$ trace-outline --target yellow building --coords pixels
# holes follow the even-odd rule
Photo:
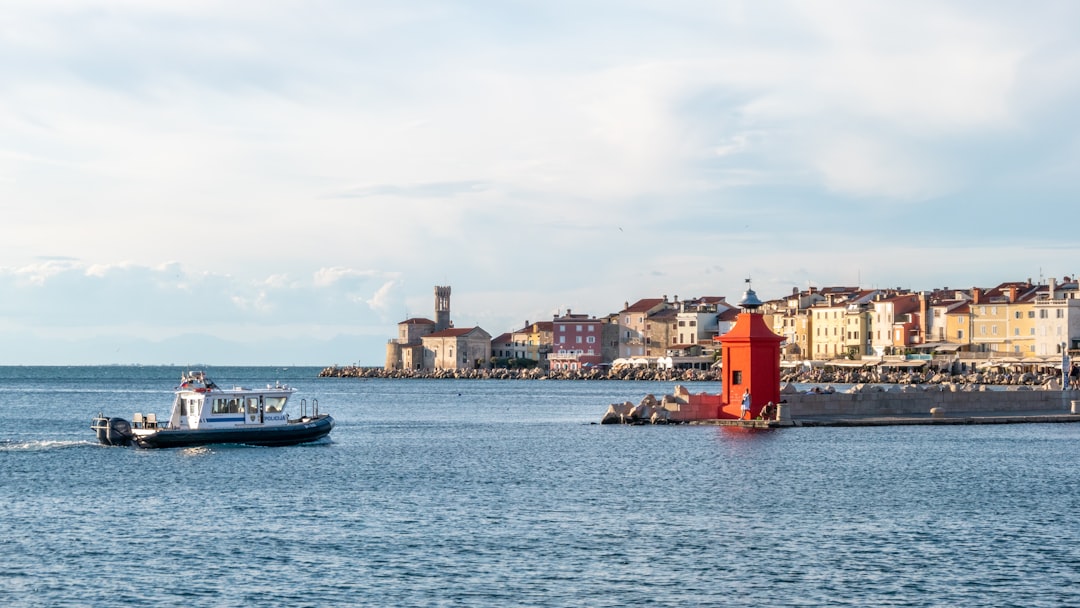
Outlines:
[[[1034,292],[1017,302],[1010,304],[1009,309],[1010,322],[1008,329],[1010,335],[1006,346],[1009,354],[1015,357],[1028,357],[1036,355],[1036,334],[1038,326],[1044,323],[1038,318],[1040,310],[1036,310]]]
[[[825,302],[817,304],[810,309],[810,322],[807,329],[812,328],[809,339],[812,357],[816,359],[858,358],[869,355],[871,351],[872,310],[871,303],[878,290],[854,292],[845,296],[829,296]]]
[[[1015,309],[1018,304],[1033,297],[1037,287],[1028,282],[1009,282],[985,291],[978,288],[972,290],[971,317],[973,351],[994,353],[998,356],[1026,356],[1023,347],[1030,346],[1033,354],[1034,334],[1021,336],[1016,333],[1016,329],[1027,330],[1030,326],[1026,323],[1021,327],[1016,327]],[[1030,307],[1023,309],[1025,322],[1026,314]]]
[[[973,326],[971,312],[971,304],[963,303],[942,310],[940,316],[944,318],[943,328],[943,334],[939,333],[935,337],[941,337],[940,341],[958,345],[969,351],[973,349],[972,332]]]
[[[553,337],[553,322],[549,321],[536,322],[530,323],[526,321],[525,327],[513,332],[511,337],[512,349],[515,358],[534,360],[542,367],[547,367],[547,356],[552,351]]]
[[[831,359],[843,357],[846,342],[845,333],[846,329],[845,306],[841,304],[835,305],[826,303],[811,308],[812,340],[812,355],[814,359]]]

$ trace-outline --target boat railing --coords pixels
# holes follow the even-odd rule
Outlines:
[[[300,400],[300,410],[301,418],[307,418],[307,401],[305,397]],[[318,399],[313,397],[312,402],[312,418],[318,418],[319,412]]]

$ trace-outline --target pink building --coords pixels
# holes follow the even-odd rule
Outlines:
[[[602,339],[603,321],[584,314],[574,314],[568,309],[565,315],[553,318],[553,340],[551,352],[548,356],[549,368],[553,370],[579,370],[603,363],[602,348]]]

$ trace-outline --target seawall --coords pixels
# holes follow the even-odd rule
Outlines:
[[[1010,413],[1059,411],[1070,412],[1071,401],[1080,399],[1079,390],[950,390],[944,386],[933,386],[928,388],[908,387],[904,388],[894,387],[884,390],[880,387],[873,387],[851,392],[824,394],[787,393],[780,396],[792,418],[827,416],[874,416],[929,415],[934,408],[940,408],[941,413],[977,412]]]
[[[646,395],[640,403],[611,404],[601,419],[602,424],[668,424],[689,423],[755,427],[872,424],[1009,423],[1021,422],[1080,421],[1080,390],[1035,390],[1025,387],[1011,387],[1005,390],[961,389],[953,385],[907,386],[857,386],[844,393],[801,393],[788,384],[783,390],[776,419],[740,420],[718,418],[720,395],[707,393],[691,394],[684,386],[676,386],[673,394],[660,397]]]

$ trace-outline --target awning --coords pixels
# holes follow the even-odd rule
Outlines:
[[[915,350],[929,351],[946,352],[956,352],[964,345],[944,342],[933,342],[931,343],[926,343],[919,345],[914,345],[909,348]]]
[[[830,361],[825,363],[825,366],[846,367],[850,367],[854,368],[872,366],[878,363],[875,361]]]
[[[903,360],[901,361],[882,361],[880,365],[883,367],[894,367],[911,368],[920,367],[928,363],[926,360]]]

